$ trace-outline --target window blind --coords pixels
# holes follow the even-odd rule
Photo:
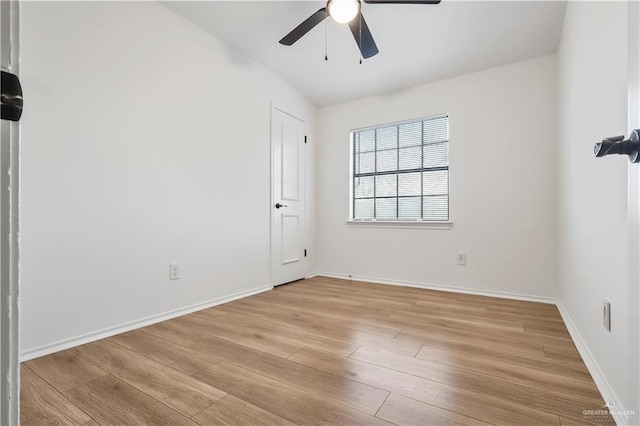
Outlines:
[[[391,124],[352,132],[352,186],[352,219],[356,220],[445,221],[449,220],[449,166],[448,162],[449,120],[448,115],[443,115],[415,121]]]

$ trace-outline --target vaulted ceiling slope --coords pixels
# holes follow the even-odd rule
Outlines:
[[[359,52],[348,27],[327,19],[290,47],[277,43],[283,36],[326,3],[316,1],[195,1],[163,2],[164,5],[281,76],[318,107],[331,105],[520,61],[557,52],[567,3],[558,1],[459,1],[443,0],[440,5],[384,5],[364,4],[362,10],[380,51],[378,55],[359,63]],[[325,61],[325,39],[327,43],[329,60]]]

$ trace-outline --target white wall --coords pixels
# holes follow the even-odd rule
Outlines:
[[[593,157],[593,144],[603,137],[627,134],[627,4],[623,2],[598,3],[594,2],[569,2],[559,52],[559,298],[576,330],[596,363],[606,383],[599,383],[606,399],[614,397],[612,402],[631,408],[629,390],[631,380],[628,369],[630,352],[628,340],[628,291],[627,158],[623,156],[598,159]],[[612,331],[607,333],[602,324],[602,299],[611,301]]]
[[[557,112],[555,56],[548,56],[374,97],[320,109],[318,115],[319,142],[318,155],[318,235],[328,237],[319,239],[318,272],[393,281],[400,281],[540,297],[554,297],[556,293],[556,147],[556,126]],[[450,114],[450,214],[454,224],[451,230],[415,229],[374,229],[346,225],[349,214],[349,130],[368,126],[428,116],[441,113]],[[456,266],[457,252],[467,252],[467,266]]]
[[[283,80],[157,3],[143,2],[25,2],[22,15],[22,77],[27,101],[22,124],[22,353],[30,356],[60,348],[55,344],[76,337],[257,288],[269,286],[270,196],[270,106],[272,101],[307,120],[313,146],[316,109]],[[168,263],[181,262],[181,280],[168,281]]]

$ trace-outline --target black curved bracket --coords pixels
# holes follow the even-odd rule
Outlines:
[[[625,140],[623,136],[612,137],[603,139],[603,141],[595,144],[594,149],[594,153],[596,157],[603,157],[607,155],[614,154],[627,155],[632,163],[640,163],[640,130],[633,130],[629,138]]]
[[[14,74],[5,71],[1,71],[1,76],[0,87],[1,91],[0,98],[0,115],[2,120],[17,121],[21,118],[23,108],[23,93],[19,78]]]

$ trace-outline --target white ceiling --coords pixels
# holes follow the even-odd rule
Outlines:
[[[166,6],[281,76],[317,106],[321,107],[511,63],[556,52],[561,34],[566,3],[553,1],[444,1],[439,5],[380,5],[364,4],[362,10],[380,51],[378,55],[359,64],[359,52],[349,28],[330,19],[319,25],[290,47],[280,45],[278,41],[306,18],[326,4],[322,1],[263,1],[198,1],[162,2]],[[325,27],[328,38],[329,61],[325,61]]]

